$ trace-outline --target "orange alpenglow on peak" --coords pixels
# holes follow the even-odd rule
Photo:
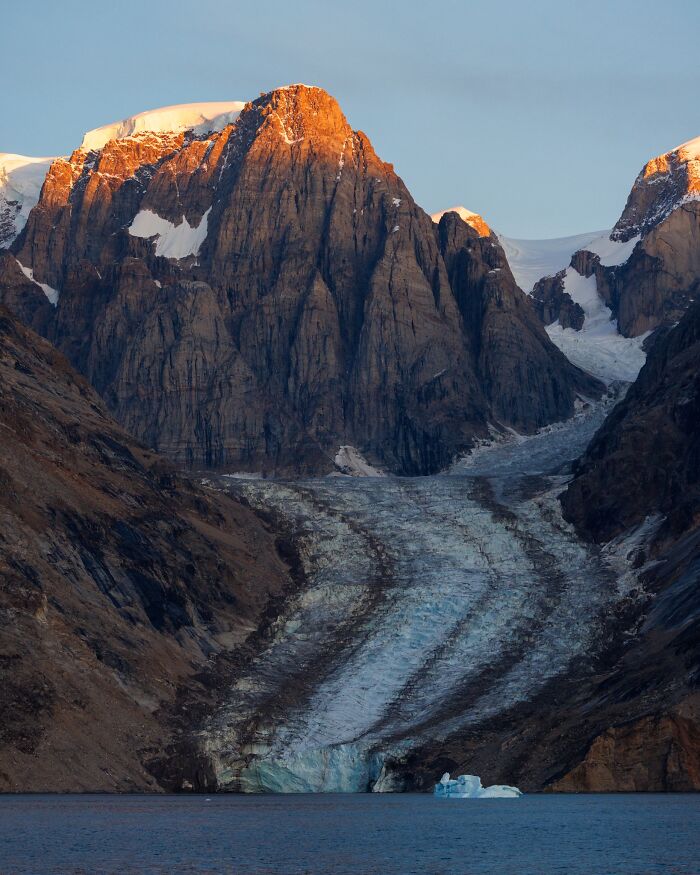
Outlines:
[[[643,179],[661,174],[672,173],[676,170],[682,169],[686,179],[686,189],[689,194],[700,192],[700,137],[691,140],[650,160],[645,166],[641,175]]]
[[[625,241],[639,234],[644,236],[657,226],[679,207],[700,200],[700,137],[697,137],[649,160],[643,167],[635,181],[622,214],[611,233],[611,239]]]
[[[431,219],[437,224],[444,215],[449,212],[454,212],[458,214],[460,218],[476,231],[480,237],[487,237],[491,235],[492,231],[481,215],[469,210],[462,206],[456,206],[431,215]]]

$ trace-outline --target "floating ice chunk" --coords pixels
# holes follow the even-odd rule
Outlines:
[[[477,798],[516,798],[523,795],[519,789],[513,786],[505,785],[491,785],[490,787],[482,788]]]
[[[505,785],[494,785],[484,788],[479,777],[474,775],[462,775],[456,780],[450,778],[450,773],[445,773],[435,786],[434,795],[440,798],[516,798],[522,795],[521,791],[516,787]]]

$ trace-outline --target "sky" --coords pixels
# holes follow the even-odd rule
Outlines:
[[[174,103],[252,99],[277,86],[297,82],[322,86],[337,98],[353,128],[366,132],[382,159],[392,162],[419,204],[429,212],[460,204],[483,215],[495,230],[515,238],[554,237],[611,227],[619,216],[634,178],[646,160],[700,134],[700,66],[697,62],[700,4],[697,0],[501,0],[494,2],[463,0],[385,2],[314,0],[239,2],[220,0],[4,0],[2,18],[0,151],[32,155],[67,154],[80,143],[83,131],[150,109]]]

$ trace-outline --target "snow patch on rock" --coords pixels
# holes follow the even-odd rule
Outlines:
[[[143,112],[125,119],[102,126],[86,133],[83,138],[81,148],[86,151],[98,150],[111,140],[123,138],[146,132],[157,133],[177,133],[188,130],[192,130],[199,135],[221,130],[227,125],[236,121],[245,104],[240,101],[224,101],[173,105]]]
[[[447,213],[454,212],[458,214],[460,218],[476,231],[483,237],[488,237],[492,231],[481,215],[469,210],[463,206],[455,206],[433,214],[432,213],[431,218],[434,223],[438,224],[443,216]]]
[[[190,226],[184,214],[181,222],[177,225],[149,210],[141,210],[134,219],[128,229],[131,236],[143,238],[156,238],[155,255],[175,259],[198,255],[201,246],[207,236],[210,207],[204,214],[197,226]]]
[[[59,298],[59,291],[44,283],[42,283],[34,279],[33,269],[23,265],[16,259],[18,264],[24,275],[36,285],[41,288],[49,301],[54,307],[56,306]]]
[[[602,266],[617,266],[627,261],[640,238],[638,235],[625,243],[610,239],[610,231],[604,230],[559,238],[536,240],[508,238],[502,235],[497,235],[517,284],[530,295],[535,284],[544,277],[553,276],[569,266],[573,254],[580,250],[590,251],[599,256]]]

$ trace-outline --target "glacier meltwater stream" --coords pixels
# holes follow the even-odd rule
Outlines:
[[[250,791],[377,791],[394,789],[391,762],[429,740],[440,740],[456,730],[491,718],[536,693],[547,681],[564,672],[572,659],[596,650],[604,613],[634,580],[619,552],[582,543],[562,518],[557,497],[567,480],[566,467],[583,449],[613,402],[586,407],[573,419],[528,438],[514,437],[482,448],[444,474],[419,478],[334,476],[300,481],[249,480],[225,477],[218,484],[287,523],[303,561],[303,582],[266,629],[201,738],[220,787]]]

